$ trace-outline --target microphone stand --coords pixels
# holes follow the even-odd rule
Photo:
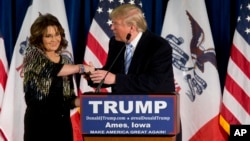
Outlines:
[[[105,79],[113,66],[116,61],[120,55],[123,49],[123,47],[126,47],[126,45],[131,37],[131,35],[129,32],[126,37],[126,41],[124,46],[123,46],[119,52],[110,66],[106,73],[104,77],[100,82],[97,87],[95,93],[100,93],[101,87],[103,84],[105,80]]]

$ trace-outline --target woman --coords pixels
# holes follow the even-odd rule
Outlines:
[[[68,43],[65,37],[64,30],[56,17],[50,14],[43,15],[40,15],[33,23],[30,30],[29,46],[26,51],[23,64],[24,64],[24,84],[25,100],[27,107],[24,119],[24,141],[73,141],[73,132],[70,117],[70,109],[80,105],[79,98],[77,98],[74,92],[72,74],[79,73],[89,72],[93,70],[93,67],[81,64],[77,65],[72,64],[70,58],[62,54]]]

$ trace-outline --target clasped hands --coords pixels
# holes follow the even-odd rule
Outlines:
[[[105,70],[97,69],[96,70],[92,62],[88,62],[90,63],[87,65],[85,65],[85,67],[88,77],[84,77],[89,79],[94,83],[100,83],[104,78],[104,84],[115,84],[116,75],[112,73]]]

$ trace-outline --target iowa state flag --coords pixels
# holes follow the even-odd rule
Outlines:
[[[181,132],[183,141],[222,141],[227,140],[222,136],[219,124],[219,113],[221,101],[221,89],[217,69],[216,56],[209,23],[204,0],[169,0],[166,11],[165,18],[161,35],[170,43],[173,49],[173,66],[176,85],[176,90],[180,95],[180,110],[182,131]]]
[[[237,21],[237,25],[234,34],[233,41],[231,49],[231,54],[229,60],[227,71],[226,79],[223,94],[223,102],[221,111],[221,115],[220,122],[222,126],[229,135],[230,131],[230,124],[241,125],[250,125],[250,67],[250,0],[241,0],[239,15]]]
[[[71,40],[70,38],[67,19],[66,14],[64,2],[63,0],[33,0],[26,13],[19,35],[15,45],[15,49],[13,55],[9,71],[9,76],[7,80],[5,94],[3,100],[2,106],[2,110],[0,114],[0,129],[2,133],[1,135],[3,140],[12,141],[23,141],[24,125],[24,114],[26,106],[24,99],[23,84],[22,65],[23,57],[25,50],[27,46],[27,40],[30,34],[30,29],[31,25],[34,21],[39,15],[39,13],[43,14],[50,13],[56,16],[62,25],[65,31],[65,35],[69,45],[67,54],[73,59]],[[74,141],[80,141],[82,140],[80,132],[80,127],[80,123],[76,124],[73,122],[74,132]],[[77,119],[71,119],[74,121],[78,121],[79,116],[76,116],[77,112],[79,114],[76,109],[71,111],[72,117]],[[75,134],[76,132],[80,134]]]
[[[2,100],[3,98],[6,84],[8,72],[8,64],[6,55],[5,51],[4,40],[0,35],[0,113],[1,111]]]
[[[110,28],[111,23],[113,22],[109,19],[109,15],[112,10],[116,7],[122,4],[128,3],[137,5],[142,8],[142,3],[138,0],[112,0],[114,1],[106,0],[100,0],[93,20],[87,37],[87,43],[84,56],[83,63],[88,63],[91,61],[94,65],[95,67],[100,68],[105,64],[107,58],[108,50],[108,46],[110,37],[114,35],[113,34]],[[82,77],[81,76],[80,83],[80,89],[81,93],[92,91],[96,91],[93,88],[88,86],[86,80]],[[102,92],[110,92],[110,88],[106,88],[108,89],[101,89]]]

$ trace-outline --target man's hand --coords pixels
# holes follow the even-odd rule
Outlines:
[[[115,76],[116,78],[115,74],[114,74],[110,72],[108,72],[108,75],[106,70],[97,70],[92,72],[91,71],[90,78],[93,82],[94,83],[100,83],[103,78],[104,80],[105,75],[107,75],[105,79],[104,82],[104,84],[115,84]]]

